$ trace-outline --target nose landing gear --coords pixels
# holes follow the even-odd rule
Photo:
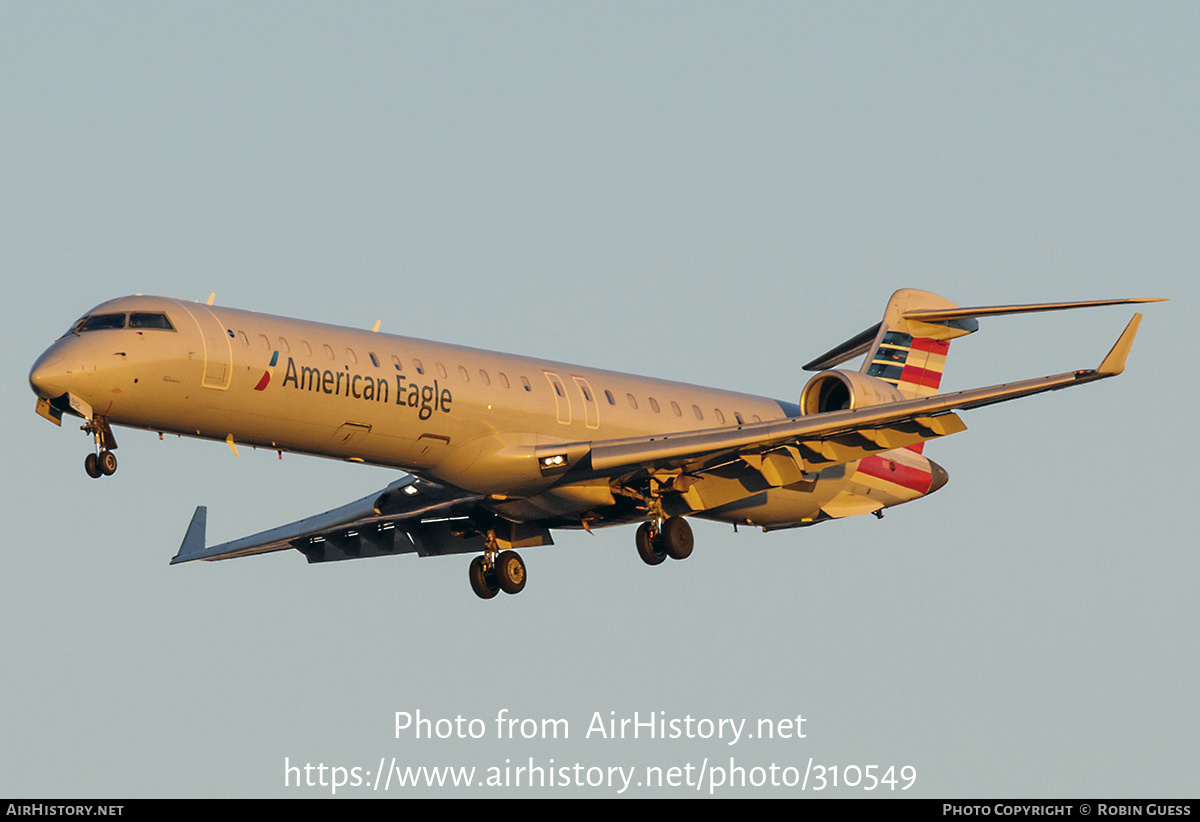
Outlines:
[[[84,461],[85,472],[92,478],[99,478],[103,476],[111,476],[117,468],[117,459],[111,451],[101,449],[98,453],[88,454]]]
[[[117,468],[117,459],[111,451],[117,447],[116,440],[106,420],[102,417],[97,416],[88,420],[80,429],[94,436],[96,452],[86,456],[84,462],[85,471],[89,477],[98,478],[114,474]]]

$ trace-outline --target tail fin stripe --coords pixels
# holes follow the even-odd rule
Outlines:
[[[904,369],[900,377],[900,382],[924,387],[935,388],[939,387],[942,374],[941,370],[921,368],[913,365],[908,365]]]
[[[923,351],[931,353],[937,353],[945,356],[949,348],[949,341],[945,340],[938,340],[930,338],[914,338],[911,348],[915,351]]]

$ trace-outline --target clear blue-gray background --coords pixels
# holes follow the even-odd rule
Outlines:
[[[0,271],[3,277],[4,572],[0,573],[0,796],[325,796],[329,788],[285,788],[286,761],[377,770],[381,757],[412,765],[517,766],[699,766],[913,765],[922,797],[1196,796],[1197,738],[1195,338],[1200,122],[1200,10],[1192,3],[212,3],[0,4]],[[325,461],[119,430],[121,471],[95,483],[81,469],[89,438],[38,419],[25,377],[36,355],[94,303],[130,292],[158,293],[361,327],[521,353],[795,399],[807,377],[800,364],[876,321],[892,290],[925,287],[964,305],[1156,295],[1122,378],[963,415],[971,430],[928,447],[952,481],[933,498],[872,517],[773,534],[700,524],[691,560],[648,569],[635,556],[630,528],[558,536],[558,546],[525,552],[531,580],[524,594],[481,603],[468,590],[465,559],[385,559],[310,566],[296,553],[169,568],[195,504],[208,504],[210,540],[232,539],[381,489],[393,473]],[[953,347],[943,385],[952,390],[1096,365],[1134,310],[994,319]],[[629,717],[805,718],[805,740],[603,740],[583,737],[593,715]],[[488,720],[486,740],[395,739],[394,712]],[[493,717],[504,707],[515,717],[568,719],[568,740],[495,740]],[[465,796],[613,796],[611,788],[471,789]],[[720,795],[798,795],[768,787],[725,789]],[[692,788],[640,788],[634,795],[691,796]],[[841,788],[816,795],[900,795]]]

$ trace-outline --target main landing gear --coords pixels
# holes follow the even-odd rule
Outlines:
[[[671,516],[661,520],[643,522],[638,528],[635,537],[638,554],[645,563],[652,566],[660,564],[668,557],[679,560],[685,559],[691,555],[694,545],[694,539],[691,527],[684,517]]]
[[[524,589],[527,579],[526,565],[518,554],[510,549],[496,553],[490,551],[473,559],[469,567],[469,577],[471,586],[476,595],[483,599],[493,598],[500,591],[510,594],[520,593]]]
[[[106,420],[101,417],[92,417],[85,425],[81,426],[81,430],[93,435],[96,451],[86,456],[84,462],[85,471],[89,477],[96,479],[114,474],[117,468],[117,459],[112,452],[117,446],[115,438]]]

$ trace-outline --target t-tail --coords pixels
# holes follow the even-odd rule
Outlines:
[[[900,289],[893,294],[887,304],[882,321],[836,347],[804,366],[806,370],[821,371],[807,383],[800,397],[801,413],[810,414],[853,409],[932,396],[938,394],[951,340],[975,332],[981,317],[1160,301],[1155,298],[1116,299],[1015,305],[961,307],[938,295],[918,289]],[[857,372],[841,370],[834,367],[862,355],[865,361]],[[910,446],[920,452],[921,445]]]
[[[918,289],[900,289],[892,295],[885,310],[883,320],[805,365],[805,370],[821,371],[866,354],[859,373],[892,384],[905,399],[935,395],[939,387],[951,339],[978,331],[978,317],[1031,313],[1089,307],[1162,301],[1157,298],[1139,298],[1011,305],[961,307],[936,294]]]

